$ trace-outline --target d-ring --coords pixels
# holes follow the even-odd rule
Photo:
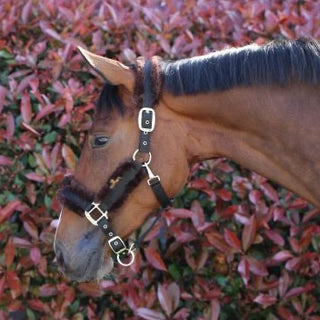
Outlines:
[[[127,248],[127,253],[131,255],[131,256],[128,262],[123,262],[121,259],[121,253],[119,254],[117,254],[117,260],[119,264],[126,267],[131,265],[134,261],[135,257],[135,255],[133,251],[129,249],[129,251]]]
[[[143,163],[149,165],[151,163],[152,157],[151,152],[148,152],[148,159],[147,161],[143,161]],[[132,158],[135,162],[136,161],[136,157],[139,152],[139,148],[138,150],[137,148],[133,154]]]

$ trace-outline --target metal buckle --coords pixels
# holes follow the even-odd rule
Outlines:
[[[115,236],[108,241],[109,246],[114,253],[116,254],[118,263],[122,265],[123,266],[130,266],[134,261],[135,257],[134,250],[135,252],[134,243],[132,243],[130,247],[128,249],[123,241],[119,236]],[[114,242],[117,242],[118,240],[122,248],[118,250],[117,250],[113,247],[112,242],[116,247],[118,244]],[[126,262],[122,260],[124,256],[127,258],[129,254],[130,256],[128,262]]]
[[[162,181],[161,180],[159,176],[157,174],[156,176],[152,176],[154,177],[148,179],[147,182],[150,187],[151,185],[151,181],[155,179],[157,179],[158,182]]]
[[[111,249],[114,253],[118,255],[119,254],[126,250],[127,250],[126,246],[124,242],[119,236],[116,236],[107,241]],[[117,250],[113,247],[112,243],[115,245],[113,246],[118,246],[118,243],[120,243],[122,248],[118,250]]]
[[[148,160],[144,162],[144,164],[146,163],[147,165],[150,164],[151,160],[152,160],[152,156],[151,152],[148,152]],[[132,158],[135,162],[136,160],[137,154],[139,153],[139,149],[138,150],[137,148],[133,154]]]
[[[134,250],[135,252],[134,244],[131,244],[130,248],[129,249],[127,248],[123,250],[127,251],[127,253],[126,257],[127,259],[129,254],[130,256],[128,262],[122,261],[122,257],[125,255],[122,255],[122,251],[120,254],[117,254],[117,260],[119,264],[126,267],[131,265],[134,261],[135,257]],[[124,254],[124,251],[123,252]]]
[[[98,221],[103,217],[105,217],[108,221],[108,211],[103,211],[100,207],[100,203],[91,202],[92,208],[91,206],[90,210],[85,210],[85,215],[86,217],[93,225],[98,226]],[[101,215],[99,218],[95,219],[91,216],[91,214],[94,210],[98,210],[99,211]]]
[[[153,131],[155,126],[155,112],[152,108],[146,107],[144,107],[140,109],[138,117],[138,125],[140,130],[148,133]],[[143,123],[143,114],[145,111],[148,115],[151,111],[151,123]],[[148,119],[147,121],[149,121]]]
[[[154,174],[149,166],[149,162],[146,162],[141,166],[145,167],[147,172],[148,176],[147,182],[149,186],[151,185],[151,181],[155,179],[158,179],[156,180],[160,181],[160,177],[158,175],[154,175]]]

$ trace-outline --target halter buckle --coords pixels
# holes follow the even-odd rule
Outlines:
[[[86,209],[85,211],[85,215],[86,217],[93,225],[98,226],[98,222],[101,218],[105,217],[108,221],[108,212],[107,210],[103,211],[100,207],[100,203],[91,202],[91,207]],[[92,217],[91,213],[95,211],[96,210],[98,210],[101,216],[96,219]]]
[[[134,244],[133,242],[129,248],[128,249],[122,239],[118,236],[115,236],[108,241],[108,243],[112,251],[116,254],[118,263],[123,266],[130,266],[134,261],[135,257],[134,250],[135,252]],[[126,258],[127,260],[128,256],[129,258],[127,262],[122,259]]]
[[[155,112],[152,108],[146,107],[144,107],[140,109],[138,117],[138,125],[140,130],[148,133],[153,131],[155,127]]]

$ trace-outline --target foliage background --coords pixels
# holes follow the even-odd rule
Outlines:
[[[156,54],[168,58],[188,57],[232,46],[244,45],[253,41],[260,44],[276,38],[296,38],[302,36],[312,36],[320,40],[320,1],[271,0],[267,1],[141,0],[51,0],[41,1],[0,0],[0,258],[0,319],[259,319],[320,319],[320,212],[302,199],[260,176],[224,159],[208,161],[192,168],[189,182],[175,202],[175,208],[165,212],[165,222],[159,223],[149,236],[134,265],[129,269],[120,269],[116,278],[96,283],[75,284],[63,278],[55,266],[52,244],[59,208],[55,195],[63,176],[73,170],[80,151],[101,84],[87,69],[75,48],[76,44],[87,47],[93,52],[129,62],[139,55],[148,57]],[[159,229],[163,236],[158,243]]]

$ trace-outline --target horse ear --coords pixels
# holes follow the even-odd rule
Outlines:
[[[85,59],[90,65],[92,67],[112,84],[115,85],[123,85],[131,92],[133,92],[135,79],[132,70],[127,66],[115,60],[110,59],[105,57],[94,54],[88,51],[81,47],[77,48]]]

